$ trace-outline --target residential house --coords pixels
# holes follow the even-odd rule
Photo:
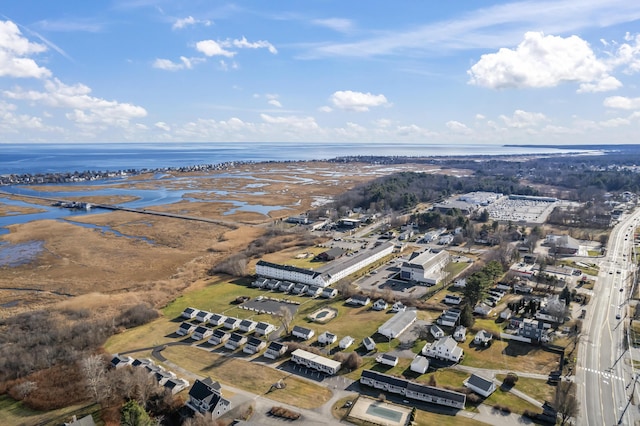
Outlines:
[[[522,322],[521,327],[519,331],[519,335],[523,337],[530,338],[532,342],[538,343],[542,341],[546,340],[546,331],[544,326],[544,322],[533,319],[523,319]]]
[[[255,334],[261,336],[266,336],[270,334],[272,332],[276,330],[275,326],[269,323],[264,322],[260,322],[256,324],[255,329]]]
[[[134,367],[142,367],[151,365],[155,365],[155,364],[151,359],[147,358],[140,359],[136,358],[132,363],[131,365]]]
[[[305,328],[300,326],[294,326],[292,330],[292,335],[303,340],[307,340],[313,337],[315,333],[312,329]]]
[[[461,313],[460,309],[453,308],[443,312],[441,316],[436,321],[439,325],[447,327],[454,327],[458,324],[460,319]]]
[[[237,349],[243,346],[247,341],[247,337],[241,334],[235,332],[231,334],[229,338],[226,342],[224,346],[226,349],[233,350]]]
[[[493,335],[485,330],[481,330],[476,333],[476,334],[473,341],[474,344],[480,346],[488,346],[493,339]]]
[[[410,370],[420,374],[425,374],[428,370],[429,365],[429,361],[428,358],[418,355],[416,355],[412,361],[410,366]]]
[[[293,289],[294,285],[295,284],[289,281],[282,281],[278,287],[278,290],[282,292],[288,293],[289,292]]]
[[[353,305],[364,306],[366,306],[371,302],[369,297],[365,295],[356,294],[347,299],[346,303]]]
[[[243,332],[249,333],[254,331],[257,325],[257,323],[253,321],[248,319],[243,319],[239,324],[239,330]]]
[[[188,307],[182,312],[181,317],[187,319],[191,319],[195,318],[199,311],[200,310],[190,307]]]
[[[91,414],[85,416],[78,419],[76,415],[72,415],[72,421],[63,423],[63,426],[96,426],[95,422]]]
[[[318,336],[318,343],[325,345],[329,344],[333,344],[337,340],[337,336],[334,334],[327,331],[324,332]]]
[[[240,319],[233,317],[227,317],[223,323],[223,327],[226,329],[231,330],[238,328],[241,321]]]
[[[339,343],[339,347],[342,349],[345,349],[352,345],[355,341],[355,339],[350,336],[345,336],[345,337],[341,339]]]
[[[432,325],[430,328],[430,331],[434,338],[437,339],[443,338],[445,334],[444,332],[441,328],[436,325]]]
[[[159,370],[154,373],[154,378],[158,383],[160,386],[164,386],[164,385],[168,380],[173,379],[177,379],[177,375],[174,373],[170,371],[164,370]]]
[[[292,354],[291,360],[295,363],[331,375],[335,374],[340,370],[341,366],[340,362],[311,353],[297,348]]]
[[[493,308],[487,304],[483,302],[479,302],[474,308],[473,312],[483,316],[488,316],[493,310]]]
[[[397,313],[378,328],[378,332],[389,339],[396,338],[411,326],[417,320],[417,311],[414,309]]]
[[[334,288],[330,288],[329,287],[322,289],[320,296],[320,297],[329,299],[334,298],[338,295],[338,290]]]
[[[269,279],[266,283],[265,288],[271,290],[276,290],[279,288],[281,281],[279,280],[273,279]]]
[[[276,359],[285,354],[288,348],[288,346],[282,343],[272,341],[267,348],[266,352],[264,353],[264,357],[271,359]]]
[[[209,324],[213,325],[214,326],[219,326],[223,324],[227,318],[225,315],[214,313],[209,319]]]
[[[454,281],[453,286],[456,288],[462,289],[466,287],[466,279],[464,278],[459,278]]]
[[[197,326],[194,324],[187,322],[182,322],[176,332],[177,335],[184,336],[190,334],[195,330]]]
[[[309,286],[306,293],[308,296],[315,297],[320,295],[322,291],[323,287],[313,285],[309,285]]]
[[[374,340],[370,337],[365,337],[362,343],[365,348],[369,351],[374,351],[372,350],[376,349],[376,344]]]
[[[167,389],[174,395],[185,389],[190,386],[187,380],[180,378],[172,378],[165,381],[163,387]]]
[[[462,302],[462,297],[460,296],[449,294],[447,294],[444,299],[443,301],[445,304],[458,305]]]
[[[198,321],[202,323],[208,322],[211,317],[213,314],[207,311],[201,310],[197,313],[197,314],[195,318]]]
[[[292,294],[305,294],[307,291],[309,287],[307,284],[301,283],[296,283],[291,291]]]
[[[120,368],[130,365],[134,362],[134,359],[128,356],[121,355],[117,354],[115,354],[112,359],[111,361],[111,365],[117,369]]]
[[[477,374],[473,374],[463,382],[464,386],[465,386],[480,395],[486,398],[490,396],[496,389],[495,383],[491,380],[483,377]]]
[[[507,320],[511,318],[512,314],[512,310],[508,308],[505,308],[499,315],[499,317],[504,320]]]
[[[434,358],[456,362],[459,362],[463,356],[463,352],[462,348],[458,347],[457,343],[451,336],[447,336],[438,340],[432,344],[425,344],[422,350],[422,355]]]
[[[212,329],[204,326],[198,326],[194,331],[192,335],[191,336],[192,339],[198,341],[207,338],[207,339],[212,335],[213,331]]]
[[[207,378],[203,380],[196,380],[191,388],[189,392],[189,399],[186,405],[193,410],[211,419],[217,418],[230,409],[231,403],[221,396],[221,385],[217,382],[213,382],[211,378]]]
[[[377,311],[386,310],[388,306],[387,302],[386,301],[382,299],[379,299],[373,304],[372,309]]]
[[[385,391],[402,395],[407,398],[423,401],[456,408],[463,409],[466,401],[466,395],[462,393],[420,384],[381,373],[370,370],[364,370],[361,375],[360,382],[361,384]]]
[[[211,336],[207,342],[213,345],[217,345],[223,343],[224,343],[229,339],[230,335],[230,334],[226,332],[221,329],[218,329],[214,330]]]
[[[382,364],[392,366],[392,367],[397,365],[398,363],[398,357],[395,356],[390,354],[382,353],[384,354],[379,354],[376,358],[377,362]]]
[[[259,352],[266,347],[266,342],[261,339],[254,337],[249,337],[243,349],[243,352],[250,354],[255,354]]]
[[[391,310],[392,313],[403,312],[406,310],[406,307],[402,302],[398,301],[392,305]]]
[[[257,288],[265,288],[269,280],[268,279],[263,277],[259,277],[251,283],[251,286]]]
[[[466,336],[467,328],[461,325],[460,325],[458,326],[457,326],[453,334],[453,338],[457,341],[459,342],[463,342],[466,338]]]

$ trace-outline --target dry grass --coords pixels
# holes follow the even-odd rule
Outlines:
[[[545,380],[533,379],[520,376],[514,388],[541,402],[554,400],[556,391],[556,386],[549,385]],[[506,375],[496,375],[497,380],[503,381]]]
[[[558,355],[544,350],[540,347],[524,343],[509,341],[494,340],[489,348],[478,348],[471,345],[473,339],[467,339],[467,341],[459,345],[463,348],[465,355],[462,364],[474,367],[493,369],[498,369],[545,374],[553,370],[557,369],[559,359]]]
[[[98,426],[103,424],[100,420],[97,406],[93,405],[86,406],[78,405],[71,406],[56,410],[45,412],[32,410],[26,407],[21,402],[16,401],[3,394],[0,398],[0,404],[1,422],[3,426],[19,426],[40,424],[55,425],[70,421],[74,413],[79,418],[92,414]]]
[[[24,214],[32,214],[42,212],[45,210],[27,206],[18,206],[0,203],[0,217],[9,216],[14,216]]]
[[[301,408],[312,409],[320,407],[331,398],[332,392],[327,388],[270,367],[232,357],[223,356],[191,347],[173,346],[165,349],[162,354],[172,362],[190,371],[203,376],[209,376],[225,385],[242,389],[249,392],[264,396],[275,401],[284,402]],[[283,379],[287,388],[270,391],[271,385]]]

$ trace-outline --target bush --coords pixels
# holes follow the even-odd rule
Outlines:
[[[499,404],[495,404],[493,407],[494,409],[502,412],[506,414],[511,414],[511,410],[510,407]]]
[[[115,319],[115,323],[117,327],[131,328],[145,324],[159,317],[158,311],[146,303],[141,303],[130,308],[118,315]]]
[[[283,418],[291,420],[296,420],[300,418],[301,414],[297,412],[295,412],[284,407],[276,406],[275,406],[270,409],[269,413],[274,416]]]
[[[508,387],[514,387],[518,380],[518,378],[517,374],[513,373],[508,373],[504,379],[503,382],[503,386]]]

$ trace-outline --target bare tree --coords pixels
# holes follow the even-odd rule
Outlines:
[[[85,380],[86,385],[95,403],[99,403],[108,399],[111,393],[111,384],[108,375],[107,366],[104,358],[100,355],[92,355],[83,359],[81,363],[81,367]]]
[[[290,326],[293,319],[293,315],[291,311],[285,306],[281,306],[277,312],[273,314],[273,318],[277,320],[282,326],[286,335],[290,334]]]
[[[579,404],[575,394],[574,383],[570,381],[568,382],[561,382],[559,386],[556,394],[555,407],[560,417],[560,425],[564,426],[570,422],[571,418],[575,418],[579,412]]]
[[[342,297],[346,299],[350,297],[354,294],[355,290],[350,281],[345,279],[342,279],[336,283],[335,287],[342,296]]]

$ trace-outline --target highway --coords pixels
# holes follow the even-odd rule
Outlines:
[[[640,417],[637,405],[640,387],[636,386],[636,375],[628,348],[626,329],[630,323],[628,302],[634,281],[634,266],[632,259],[634,232],[640,218],[640,210],[627,216],[613,229],[609,239],[606,256],[601,259],[599,275],[583,326],[575,378],[580,411],[577,424],[598,426],[609,425],[633,425]]]

